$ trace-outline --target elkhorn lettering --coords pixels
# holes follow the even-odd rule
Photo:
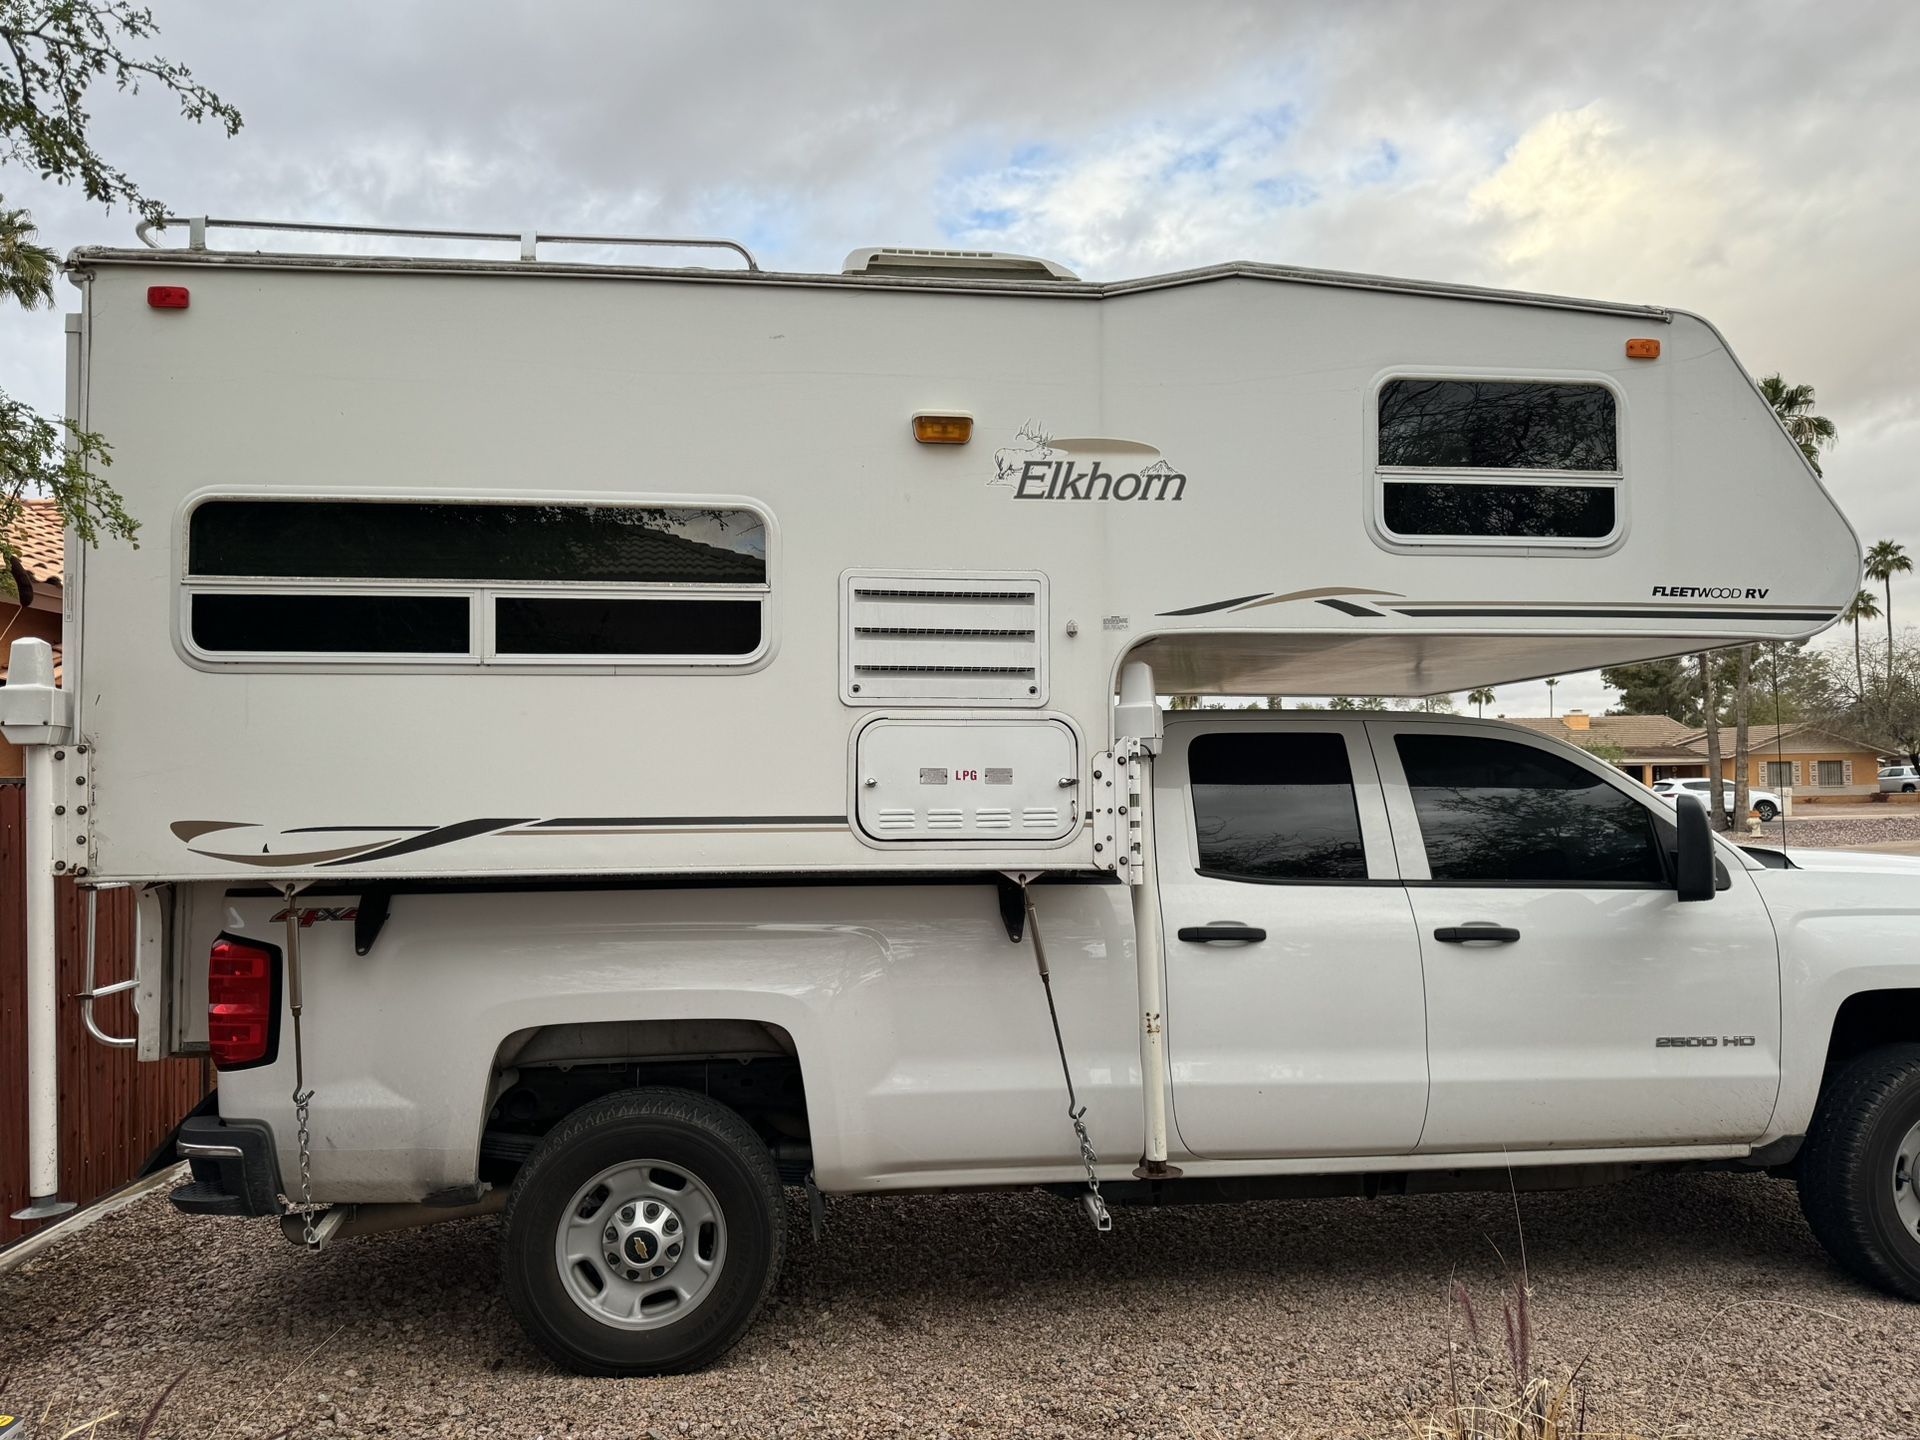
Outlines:
[[[1073,461],[1028,460],[1022,464],[1014,498],[1024,500],[1055,500],[1182,501],[1187,476],[1160,462],[1140,472],[1111,473],[1097,459],[1084,469]]]

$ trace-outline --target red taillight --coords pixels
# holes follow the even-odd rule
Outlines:
[[[154,286],[148,288],[147,295],[149,307],[157,309],[189,309],[190,293],[186,287],[170,286]]]
[[[267,1059],[273,1039],[275,1016],[275,955],[270,951],[225,937],[215,942],[210,953],[208,991],[208,1045],[216,1066],[225,1068],[255,1063]]]

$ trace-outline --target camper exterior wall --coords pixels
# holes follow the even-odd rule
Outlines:
[[[1118,666],[1131,649],[1154,660],[1164,688],[1250,693],[1422,693],[1821,627],[1850,597],[1857,542],[1711,328],[1693,318],[1222,274],[1161,287],[939,285],[560,274],[556,266],[435,273],[369,263],[277,267],[112,252],[77,256],[87,297],[76,417],[107,435],[144,543],[87,554],[78,587],[78,727],[94,746],[90,874],[119,879],[1098,867],[1091,827],[1056,846],[877,844],[849,823],[854,731],[896,707],[859,705],[839,691],[842,577],[849,571],[1044,575],[1048,627],[1042,708],[1079,732],[1077,813],[1084,822]],[[765,517],[767,566],[762,645],[741,663],[327,660],[294,652],[222,659],[190,643],[184,584],[187,517],[212,497],[255,496],[752,507]],[[1590,382],[1616,396],[1621,451],[1617,532],[1597,544],[1397,543],[1381,533],[1374,431],[1379,387],[1401,376]],[[976,417],[972,446],[915,446],[908,417],[948,407]],[[1698,583],[1765,597],[1705,603],[1655,590]],[[1627,361],[1625,340],[1660,327],[1666,359]],[[189,287],[189,310],[149,310],[145,287]],[[1718,537],[1712,574],[1699,574],[1697,535]],[[994,451],[1033,452],[1004,479]]]

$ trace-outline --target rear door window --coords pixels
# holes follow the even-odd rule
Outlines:
[[[1216,878],[1270,883],[1359,881],[1369,878],[1346,739],[1336,732],[1215,732],[1196,736],[1188,747],[1188,768],[1201,874]]]

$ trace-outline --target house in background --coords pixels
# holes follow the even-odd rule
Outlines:
[[[1614,715],[1590,716],[1576,709],[1558,717],[1503,717],[1509,722],[1598,753],[1647,786],[1659,779],[1701,777],[1708,773],[1704,748],[1691,744],[1703,734],[1697,729],[1663,715]]]
[[[1878,794],[1878,752],[1874,746],[1809,724],[1754,725],[1749,728],[1749,785],[1774,792],[1791,786],[1800,801],[1867,797]],[[1589,715],[1576,710],[1559,717],[1500,717],[1509,722],[1593,751],[1647,785],[1662,779],[1705,777],[1708,773],[1707,731],[1664,716]],[[1735,728],[1728,726],[1720,730],[1723,778],[1735,780]]]
[[[16,638],[41,638],[53,645],[58,666],[62,635],[64,556],[64,532],[58,513],[50,500],[26,499],[12,538],[20,557],[10,568],[13,594],[0,593],[0,684],[5,681],[7,651]],[[19,776],[24,772],[20,751],[0,738],[0,776]]]
[[[1789,724],[1783,726],[1755,725],[1749,729],[1749,785],[1776,791],[1790,785],[1798,800],[1877,796],[1880,749],[1869,743],[1827,731],[1811,724]],[[1734,780],[1734,728],[1723,727],[1720,733],[1724,777]],[[1696,731],[1695,742],[1704,756],[1706,731]]]

